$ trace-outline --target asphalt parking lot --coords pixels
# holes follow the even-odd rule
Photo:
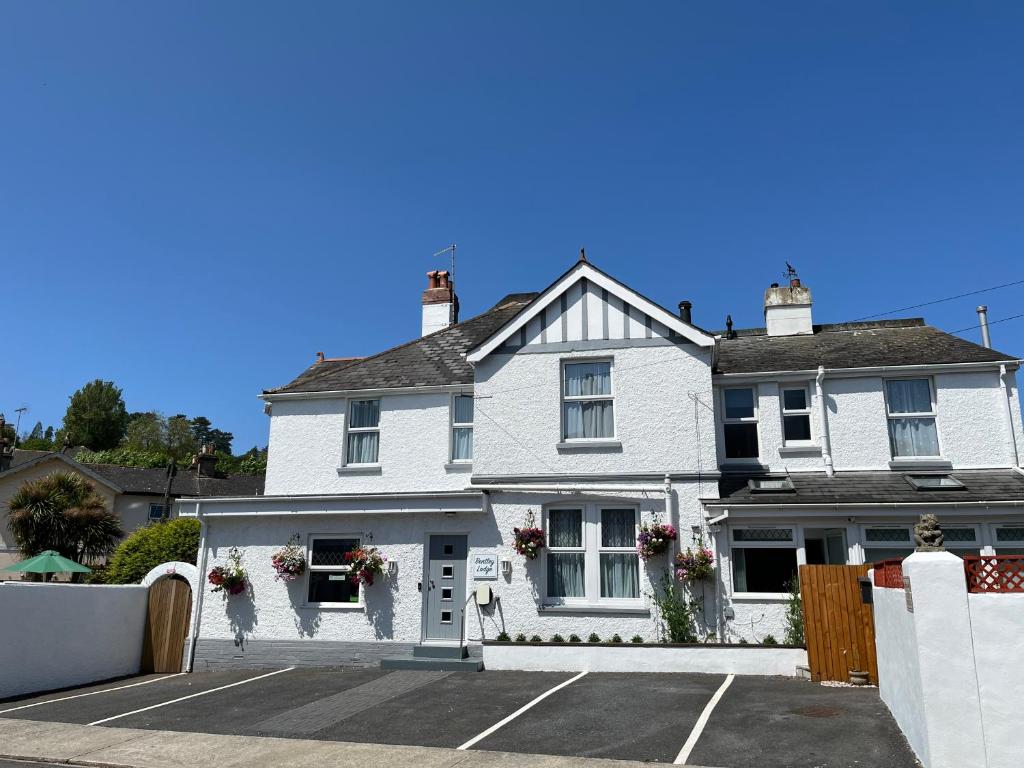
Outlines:
[[[0,717],[131,728],[489,750],[586,757],[598,757],[733,768],[863,768],[912,768],[918,765],[875,689],[831,688],[795,679],[691,674],[532,673],[487,671],[479,673],[388,671],[372,668],[299,668],[145,676],[0,703]]]

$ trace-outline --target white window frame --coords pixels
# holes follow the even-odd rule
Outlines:
[[[615,391],[616,391],[614,358],[605,357],[595,358],[566,358],[561,360],[559,368],[560,416],[560,438],[563,443],[598,443],[618,440],[618,431],[617,425],[618,409],[615,403]],[[612,429],[612,434],[608,436],[588,438],[570,438],[566,436],[566,402],[610,401],[612,405],[613,420]],[[596,364],[606,362],[609,366],[610,394],[597,395],[584,395],[570,396],[565,394],[566,384],[566,366],[580,364]]]
[[[914,376],[888,377],[883,379],[883,395],[885,403],[887,438],[890,444],[890,453],[892,461],[902,461],[911,462],[923,460],[939,459],[943,455],[941,435],[939,433],[939,424],[937,414],[936,392],[932,376]],[[930,418],[934,421],[936,440],[939,452],[935,455],[896,456],[892,450],[891,421],[903,419],[923,419]],[[892,413],[888,395],[888,381],[911,381],[914,380],[925,380],[929,386],[930,412],[920,412]]]
[[[313,551],[314,541],[318,539],[354,539],[357,543],[356,548],[362,547],[363,534],[359,533],[341,532],[343,533],[324,533],[308,534],[306,544],[306,573],[303,582],[303,606],[321,609],[348,610],[358,610],[364,608],[364,595],[363,584],[358,585],[358,602],[315,602],[309,600],[310,574],[314,571],[351,572],[351,566],[313,565]]]
[[[738,524],[729,526],[728,545],[729,569],[729,578],[725,581],[732,599],[756,601],[777,601],[789,599],[789,592],[771,592],[739,591],[735,589],[735,579],[736,559],[733,549],[790,549],[794,550],[797,571],[806,561],[803,537],[803,526],[794,523],[776,525]],[[779,530],[790,530],[791,536],[789,541],[782,540],[772,541],[745,541],[736,539],[736,530]]]
[[[346,402],[345,424],[343,448],[344,461],[342,466],[351,467],[375,467],[380,465],[380,459],[381,439],[380,435],[381,407],[381,397],[366,397],[364,398],[349,398]],[[350,462],[349,457],[349,444],[348,440],[349,434],[358,433],[367,433],[374,432],[378,433],[377,462]],[[352,416],[351,412],[353,404],[357,402],[370,402],[375,400],[378,405],[378,423],[376,427],[351,427]]]
[[[603,509],[630,510],[634,512],[635,536],[639,534],[641,513],[638,504],[624,500],[551,504],[542,509],[542,524],[545,535],[545,546],[543,550],[541,597],[542,605],[548,607],[609,607],[640,608],[645,605],[643,586],[645,575],[644,561],[637,554],[638,572],[638,596],[634,598],[600,597],[600,554],[605,553],[638,553],[635,547],[603,547],[601,541],[601,513]],[[549,552],[584,554],[584,597],[548,597],[548,571],[547,556]],[[550,512],[559,509],[582,509],[582,547],[551,547],[548,543]]]
[[[731,463],[738,462],[758,463],[763,449],[759,426],[759,388],[755,383],[754,385],[725,387],[720,390],[720,399],[723,429],[722,436],[722,449],[723,461]],[[755,425],[755,433],[758,451],[757,456],[749,457],[728,457],[726,446],[725,425],[734,424],[751,424]],[[750,390],[752,394],[753,415],[749,417],[727,417],[726,398],[726,392],[731,390]]]
[[[151,522],[155,522],[163,519],[163,509],[164,507],[163,503],[150,503],[148,511],[148,520]],[[154,510],[158,508],[160,509],[160,513],[154,516]],[[170,517],[168,514],[167,518],[169,521]]]
[[[468,397],[473,401],[474,397],[473,393],[454,393],[450,399],[449,416],[449,462],[455,464],[472,464],[473,460],[472,454],[469,458],[455,458],[454,454],[455,446],[455,429],[469,429],[473,434],[474,441],[473,448],[473,452],[475,455],[475,439],[474,422],[459,422],[455,421],[456,415],[456,399],[459,397]],[[475,400],[473,417],[475,422]]]
[[[810,388],[806,383],[795,386],[780,385],[779,397],[783,443],[784,446],[807,446],[815,444],[815,434],[813,414],[813,402],[811,396]],[[805,440],[791,440],[786,437],[786,431],[785,420],[787,416],[806,416],[808,420],[808,428],[809,438]],[[785,396],[786,391],[803,391],[805,398],[805,409],[786,409]]]

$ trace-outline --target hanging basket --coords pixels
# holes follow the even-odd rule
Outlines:
[[[661,555],[668,551],[672,544],[678,537],[676,529],[670,524],[659,523],[641,524],[637,539],[637,550],[641,558],[646,561],[656,556]]]

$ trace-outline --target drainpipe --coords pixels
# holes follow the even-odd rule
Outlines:
[[[815,381],[816,387],[816,393],[819,403],[819,409],[822,456],[827,477],[831,477],[835,474],[831,452],[827,411],[827,405],[823,390],[823,382],[826,372],[824,366],[819,366]]]
[[[193,609],[190,624],[190,641],[188,657],[185,671],[189,673],[193,672],[193,666],[201,620],[201,614],[205,592],[205,577],[208,559],[207,558],[208,523],[201,515],[201,502],[196,500],[196,517],[199,521],[201,526],[200,533],[198,579],[198,594],[193,597]]]
[[[673,512],[672,487],[671,477],[667,473],[664,477],[664,487],[666,519],[668,524],[672,525],[678,529],[680,522],[678,519],[674,520]],[[673,558],[675,553],[673,550]]]
[[[729,511],[725,510],[720,516],[706,520],[714,553],[715,562],[717,566],[715,570],[715,608],[716,634],[720,643],[726,643],[726,628],[725,607],[723,603],[723,570],[721,564],[721,553],[720,538],[722,531],[720,524],[725,522],[729,515]]]
[[[1004,416],[1007,427],[1009,431],[1009,442],[1012,452],[1013,467],[1018,469],[1020,458],[1017,443],[1017,439],[1012,416],[1012,409],[1010,399],[1010,374],[1008,368],[1005,364],[1000,364],[999,376],[1004,395],[1002,399],[1004,410]]]
[[[991,340],[988,320],[987,315],[987,306],[982,305],[977,307],[976,312],[978,313],[982,339],[982,346],[986,348],[991,348]]]

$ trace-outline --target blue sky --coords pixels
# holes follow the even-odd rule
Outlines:
[[[459,246],[457,285],[465,318],[487,308],[507,292],[541,289],[571,264],[582,244],[593,262],[669,308],[688,297],[698,324],[719,329],[730,312],[739,326],[761,324],[761,294],[791,260],[814,291],[816,322],[845,321],[1023,277],[1024,203],[1024,6],[1013,3],[302,3],[45,3],[23,0],[0,7],[0,277],[3,300],[0,412],[28,405],[24,423],[59,423],[72,390],[96,377],[122,386],[129,409],[202,414],[236,435],[236,450],[266,442],[267,425],[257,393],[292,379],[322,350],[330,356],[366,355],[418,335],[424,272],[445,265],[430,255],[454,240]],[[948,331],[976,324],[977,296],[929,307],[927,319]],[[985,294],[993,320],[1021,312],[1024,285]],[[993,326],[996,347],[1024,356],[1024,320]]]

